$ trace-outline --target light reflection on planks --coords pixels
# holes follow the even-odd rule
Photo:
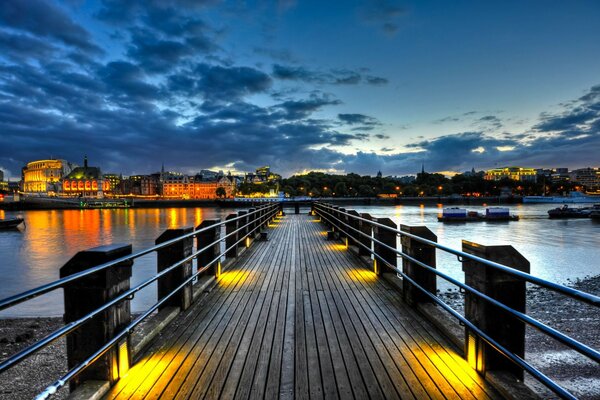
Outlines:
[[[348,252],[343,244],[325,241],[323,227],[315,218],[302,215],[287,215],[269,233],[269,242],[257,242],[237,262],[234,269],[222,273],[216,288],[179,317],[148,350],[146,354],[110,392],[107,398],[241,398],[293,398],[304,399],[339,398],[494,399],[499,397],[444,338],[426,321],[402,302],[398,293]]]

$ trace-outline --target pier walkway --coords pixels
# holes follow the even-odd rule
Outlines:
[[[176,398],[220,398],[375,399],[411,398],[422,399],[495,399],[501,397],[464,360],[457,349],[420,314],[403,303],[398,292],[386,280],[380,279],[340,242],[326,241],[324,226],[313,217],[305,215],[286,215],[269,232],[269,240],[252,245],[230,269],[220,275],[215,286],[167,327],[138,359],[129,371],[106,395],[107,399]]]

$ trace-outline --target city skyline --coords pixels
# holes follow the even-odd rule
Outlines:
[[[264,164],[286,176],[310,170],[344,173],[399,175],[414,174],[424,162],[430,172],[459,172],[513,165],[579,168],[598,165],[600,150],[600,41],[600,5],[594,2],[562,3],[556,2],[446,3],[379,0],[323,4],[311,1],[248,2],[208,1],[67,1],[31,0],[0,3],[0,166],[7,178],[18,179],[25,162],[52,156],[73,161],[85,154],[105,171],[131,175],[148,173],[162,163],[187,174],[200,168],[249,172]]]

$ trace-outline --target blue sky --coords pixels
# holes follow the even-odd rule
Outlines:
[[[428,171],[460,171],[510,165],[571,168],[600,165],[600,3],[593,1],[396,1],[392,0],[342,1],[96,0],[23,0],[0,3],[0,168],[16,178],[25,162],[52,156],[78,162],[87,154],[92,164],[101,166],[104,172],[149,173],[158,170],[163,161],[168,169],[191,173],[207,167],[241,172],[266,164],[286,175],[314,169],[337,172],[396,175],[415,173],[424,162]]]

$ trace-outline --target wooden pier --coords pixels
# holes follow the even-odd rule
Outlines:
[[[256,242],[227,270],[221,273],[212,289],[181,314],[137,357],[137,361],[106,395],[108,399],[175,398],[221,398],[374,399],[412,398],[419,399],[494,399],[502,397],[461,357],[462,349],[457,348],[420,314],[403,302],[397,289],[376,275],[365,263],[338,241],[326,241],[325,227],[309,215],[287,215],[277,221],[276,226],[268,229],[268,241]]]

